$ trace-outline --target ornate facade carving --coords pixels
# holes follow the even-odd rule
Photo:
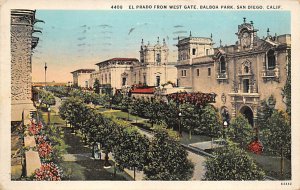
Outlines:
[[[32,49],[36,46],[38,42],[38,38],[32,36],[33,31],[33,26],[35,22],[35,11],[31,10],[12,10],[11,13],[11,90],[12,112],[12,121],[20,120],[22,116],[22,112],[26,109],[32,109],[33,107],[31,100],[32,96],[31,86],[32,80],[32,75],[31,77],[32,70],[31,59],[32,53]]]
[[[221,46],[214,49],[214,55],[196,55],[189,64],[185,62],[187,60],[178,60],[178,69],[183,69],[187,71],[183,78],[181,76],[179,86],[188,88],[192,85],[193,91],[209,92],[213,92],[219,95],[219,97],[214,105],[220,109],[226,105],[233,118],[240,112],[252,120],[251,124],[256,125],[257,110],[260,104],[260,101],[272,95],[278,100],[282,98],[281,90],[284,86],[286,78],[287,51],[291,46],[291,35],[287,34],[271,36],[269,35],[265,38],[259,38],[256,34],[258,30],[254,26],[252,22],[248,23],[244,18],[244,22],[238,26],[237,37],[237,43],[227,46]],[[192,49],[188,49],[191,44],[187,38],[183,47],[179,40],[178,49],[178,55],[185,47],[192,53]],[[281,101],[277,101],[276,106],[277,109],[285,109],[285,104]],[[220,60],[223,56],[226,60]],[[181,73],[178,71],[178,79]],[[210,58],[212,62],[207,62]],[[228,101],[224,101],[226,96]]]

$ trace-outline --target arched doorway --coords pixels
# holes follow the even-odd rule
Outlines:
[[[255,125],[254,124],[253,119],[253,112],[250,107],[246,106],[244,106],[240,109],[240,113],[244,115],[244,116],[248,121],[251,126]]]

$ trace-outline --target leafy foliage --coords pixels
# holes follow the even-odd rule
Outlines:
[[[288,57],[287,55],[288,60],[287,67],[287,78],[286,83],[284,87],[282,93],[283,91],[283,98],[285,98],[286,110],[286,111],[290,116],[291,114],[291,51],[289,48],[288,53]]]
[[[41,90],[39,90],[39,97],[42,102],[40,103],[47,105],[52,106],[50,105],[55,105],[56,103],[56,101],[52,93]]]
[[[204,176],[205,180],[214,180],[212,181],[219,180],[263,180],[265,175],[263,171],[257,166],[253,160],[244,150],[240,149],[235,145],[229,142],[229,145],[222,148],[216,151],[213,158],[208,158],[205,162],[206,172]]]
[[[150,144],[147,160],[147,164],[144,168],[144,172],[147,180],[187,180],[191,178],[193,173],[194,166],[191,161],[187,159],[187,152],[180,144],[177,140],[171,137],[165,129],[157,131],[155,135]]]
[[[93,89],[96,94],[99,94],[100,92],[100,83],[98,79],[96,79],[93,85]]]
[[[149,140],[144,136],[139,133],[136,128],[130,127],[123,127],[127,125],[125,124],[120,124],[120,122],[118,126],[123,125],[120,136],[119,134],[118,137],[117,141],[119,142],[117,146],[114,147],[113,154],[116,161],[121,167],[122,168],[133,168],[138,170],[142,170],[144,166],[146,160],[148,147],[149,145]]]
[[[201,118],[201,122],[199,131],[202,131],[202,133],[206,134],[212,137],[220,137],[221,135],[222,128],[221,121],[221,117],[214,107],[210,105],[206,105],[203,109],[202,111]]]
[[[262,130],[268,128],[268,120],[271,116],[275,109],[271,107],[267,104],[269,104],[268,102],[270,98],[272,99],[274,98],[271,98],[271,97],[266,100],[262,100],[260,107],[258,110],[258,115],[257,113],[258,117],[257,122],[259,126],[260,129]],[[275,101],[274,103],[276,103]]]
[[[47,91],[48,91],[52,92],[54,95],[61,98],[62,97],[68,97],[71,90],[71,88],[70,87],[62,86],[48,86],[46,87]]]
[[[232,118],[231,125],[228,126],[227,133],[227,137],[228,137],[235,142],[239,143],[242,148],[247,148],[247,147],[252,141],[255,135],[255,133],[252,127],[248,122],[248,121],[242,114],[238,114],[238,116],[233,119]]]
[[[197,111],[194,105],[187,103],[185,103],[181,105],[180,108],[182,115],[183,115],[182,122],[183,127],[189,131],[191,136],[191,133],[196,129],[194,128],[199,128],[200,124],[200,119],[201,115]]]
[[[262,141],[263,141],[265,150],[275,155],[280,155],[282,154],[282,152],[285,157],[290,158],[291,156],[291,127],[290,118],[288,114],[281,111],[276,110],[268,120],[268,126],[267,128],[263,130],[263,134]]]

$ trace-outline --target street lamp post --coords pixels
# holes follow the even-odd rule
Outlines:
[[[181,112],[180,111],[178,115],[179,117],[179,126],[178,131],[180,136],[182,136],[181,129],[181,123],[182,123],[181,119],[183,116]]]
[[[223,123],[223,139],[226,140],[227,139],[226,134],[226,130],[228,126],[228,122],[225,120]]]
[[[51,109],[52,108],[48,107],[48,125],[50,125],[50,117]]]
[[[46,88],[46,74],[47,70],[48,66],[47,68],[47,63],[45,61],[45,67],[44,65],[45,73],[45,90]]]
[[[39,123],[39,108],[42,102],[42,100],[40,99],[38,99],[37,110],[36,115],[37,119],[37,123]]]

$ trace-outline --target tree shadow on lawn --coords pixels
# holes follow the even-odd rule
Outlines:
[[[109,172],[109,171],[103,168],[104,164],[104,160],[95,160],[90,159],[86,160],[82,160],[73,162],[63,162],[63,167],[65,171],[67,180],[107,180],[116,181],[114,180],[122,181],[126,181],[126,178],[121,174],[117,173],[115,177],[114,178],[113,172]],[[108,170],[112,170],[114,168],[112,168]]]
[[[94,160],[87,156],[89,153],[92,157],[92,153],[90,148],[84,146],[83,141],[82,143],[81,138],[71,133],[71,128],[64,127],[64,141],[68,146],[67,150],[68,154],[72,154],[75,157],[76,161],[65,161],[61,164],[66,176],[66,180],[119,180],[123,181],[126,180],[123,173],[121,174],[117,174],[115,178],[113,175],[112,168],[108,170],[103,168],[104,164],[104,160]]]
[[[71,134],[71,128],[64,127],[64,140],[67,145],[68,145],[67,152],[70,154],[78,154],[91,153],[91,149],[89,147],[85,147],[82,142],[80,137],[76,136],[75,134]]]

